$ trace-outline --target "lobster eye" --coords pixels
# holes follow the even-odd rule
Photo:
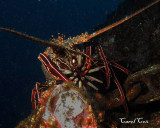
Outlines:
[[[75,65],[77,62],[77,58],[74,56],[72,56],[71,63]]]
[[[72,63],[75,64],[76,63],[76,59],[74,59],[76,58],[72,59]]]

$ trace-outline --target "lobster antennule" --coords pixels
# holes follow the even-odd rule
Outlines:
[[[66,50],[64,48],[57,45],[49,42],[45,40],[42,40],[36,37],[32,36],[29,35],[18,31],[16,31],[12,29],[0,27],[0,30],[12,33],[13,34],[17,35],[21,37],[25,38],[34,42],[48,47],[53,47],[51,48],[55,49]]]

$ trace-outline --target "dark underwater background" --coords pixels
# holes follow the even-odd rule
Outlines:
[[[83,32],[87,32],[92,33],[96,27],[103,23],[106,19],[107,15],[117,8],[118,4],[124,0],[0,0],[0,27],[4,27],[13,29],[42,39],[49,40],[51,36],[57,37],[58,33],[62,33],[66,35],[66,37],[71,36],[75,36]],[[44,82],[45,80],[44,76],[41,69],[41,64],[37,57],[39,53],[44,51],[45,47],[6,32],[0,31],[0,128],[11,128],[16,126],[19,122],[25,118],[30,114],[32,110],[31,100],[31,92],[36,82]]]

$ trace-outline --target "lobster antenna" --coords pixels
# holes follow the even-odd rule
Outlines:
[[[132,14],[123,19],[120,20],[108,26],[93,33],[89,36],[88,40],[89,40],[107,31],[121,24],[135,16],[139,14],[152,6],[158,3],[159,1],[160,3],[160,0],[157,0],[147,6]]]
[[[91,59],[92,61],[91,57],[82,52],[76,50],[70,49],[69,49],[65,47],[60,46],[53,43],[51,43],[45,40],[42,40],[36,37],[28,35],[29,34],[25,34],[21,32],[13,30],[14,29],[11,29],[0,27],[0,30],[12,33],[19,36],[27,39],[37,43],[48,47],[52,47],[53,49],[57,49],[61,51],[66,51],[67,50],[71,52],[81,54]]]
[[[48,47],[52,47],[53,49],[57,49],[61,51],[67,51],[79,54],[81,54],[89,58],[89,60],[90,58],[92,62],[95,63],[92,59],[91,57],[84,53],[76,50],[70,49],[69,49],[65,47],[60,46],[53,43],[51,43],[45,40],[42,40],[33,36],[31,36],[27,34],[25,34],[21,32],[16,31],[11,29],[0,27],[0,30],[12,33],[16,35],[20,36],[32,41],[42,45],[44,45]]]
[[[27,34],[25,34],[21,32],[16,31],[11,29],[0,27],[0,30],[12,33],[16,35],[20,36],[32,41],[42,45],[44,45],[48,47],[51,47],[55,49],[63,49],[63,47],[61,47],[55,44],[49,42],[45,40],[42,40],[33,36],[31,36]]]

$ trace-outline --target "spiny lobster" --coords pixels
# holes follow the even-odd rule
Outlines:
[[[92,83],[93,80],[99,84],[103,84],[105,83],[101,80],[92,76],[90,74],[99,71],[103,71],[101,72],[105,73],[106,78],[107,88],[109,88],[110,84],[110,78],[113,77],[113,79],[117,86],[121,96],[121,99],[123,103],[126,112],[128,115],[128,107],[126,102],[126,98],[123,90],[113,70],[112,71],[112,66],[116,67],[122,71],[126,74],[130,72],[125,68],[115,62],[107,60],[107,57],[105,56],[101,45],[99,43],[95,48],[91,47],[92,45],[93,39],[97,37],[99,35],[119,25],[137,15],[152,6],[159,2],[160,2],[160,0],[158,0],[154,2],[145,7],[129,16],[113,24],[95,32],[89,35],[88,33],[82,34],[72,38],[65,39],[64,35],[60,36],[60,34],[57,39],[53,38],[49,42],[44,40],[39,39],[35,37],[13,30],[6,28],[0,27],[0,30],[7,31],[37,43],[48,47],[46,51],[44,53],[40,53],[39,58],[43,65],[45,69],[51,76],[55,82],[60,82],[58,81],[66,82],[71,81],[79,86],[79,88],[87,89],[89,87],[93,88],[94,90],[98,91],[99,89],[100,88],[93,84]],[[39,99],[40,89],[42,87],[38,82],[35,87],[32,91],[32,101],[33,109],[37,109],[37,101],[36,97],[38,97]],[[97,50],[97,51],[101,57],[102,58],[98,58],[95,54],[94,56],[93,50]]]

